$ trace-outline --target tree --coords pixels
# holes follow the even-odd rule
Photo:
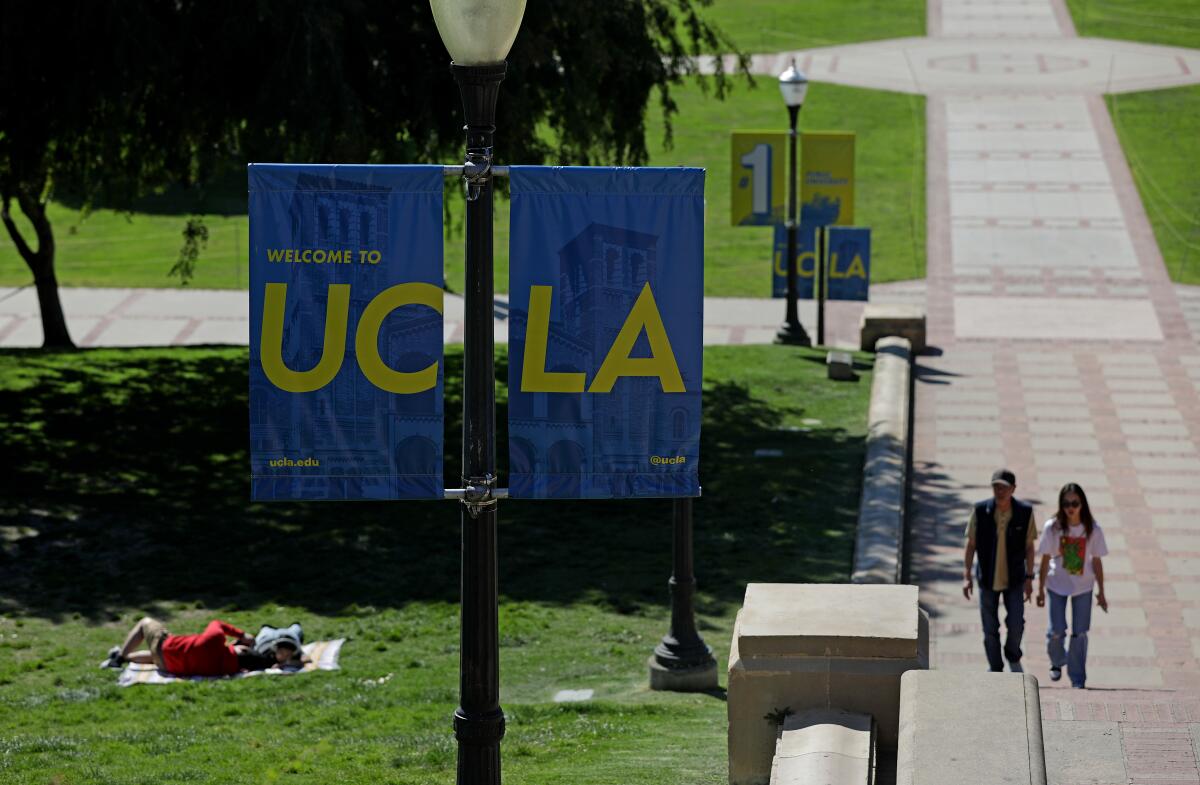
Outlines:
[[[462,142],[459,97],[426,0],[306,0],[242,2],[231,0],[47,0],[0,4],[0,218],[35,279],[47,348],[72,347],[57,290],[54,237],[45,206],[55,191],[127,209],[138,196],[170,184],[203,184],[225,166],[253,161],[358,162],[432,162],[458,159]],[[642,163],[646,158],[644,118],[651,95],[657,93],[667,127],[676,108],[669,89],[694,70],[692,55],[733,46],[699,14],[712,0],[532,0],[514,47],[498,113],[501,162]],[[34,228],[34,242],[23,236],[9,213],[14,202]],[[719,96],[728,85],[720,70],[712,80]],[[198,232],[189,226],[192,255]]]

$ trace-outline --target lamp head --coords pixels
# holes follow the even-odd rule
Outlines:
[[[778,78],[781,92],[786,105],[790,108],[803,106],[808,87],[808,79],[797,67],[793,58],[791,64]]]
[[[465,66],[496,64],[505,61],[520,27],[527,0],[429,0],[438,31],[454,63]]]

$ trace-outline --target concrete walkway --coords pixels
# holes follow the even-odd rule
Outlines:
[[[1086,691],[1049,683],[1045,650],[1046,611],[1028,606],[1024,666],[1041,680],[1050,780],[1061,785],[1200,782],[1195,750],[1200,741],[1200,521],[1200,355],[1196,340],[1196,298],[1189,289],[1171,286],[1100,92],[1200,82],[1200,52],[1078,39],[1061,3],[1046,0],[930,2],[932,39],[879,44],[902,53],[909,69],[891,74],[928,94],[928,304],[931,356],[919,358],[916,393],[914,506],[911,575],[934,622],[934,667],[984,671],[978,605],[961,597],[963,530],[970,503],[988,496],[991,469],[1007,464],[1018,476],[1018,495],[1034,502],[1040,522],[1052,514],[1060,485],[1071,480],[1085,487],[1112,551],[1104,561],[1111,613],[1094,612]],[[842,54],[836,70],[845,74],[848,54]]]
[[[71,335],[79,347],[247,344],[249,334],[247,292],[185,289],[104,289],[68,288],[60,291]],[[771,343],[784,315],[784,300],[741,298],[705,298],[705,345]],[[36,293],[32,288],[17,289],[0,287],[0,347],[39,347],[43,340]],[[827,302],[827,345],[857,348],[862,302]],[[872,299],[876,302],[925,302],[924,280],[872,286]],[[463,297],[447,294],[445,301],[445,341],[456,344],[463,340]],[[496,301],[496,342],[507,343],[507,298],[501,295]],[[806,300],[799,304],[801,322],[815,335],[815,303]]]

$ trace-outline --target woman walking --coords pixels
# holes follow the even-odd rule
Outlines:
[[[1046,590],[1049,589],[1049,624],[1047,649],[1051,664],[1050,677],[1053,682],[1060,679],[1065,665],[1073,688],[1084,688],[1086,681],[1086,663],[1093,588],[1098,586],[1097,603],[1107,614],[1108,604],[1105,596],[1102,557],[1108,553],[1102,529],[1093,517],[1084,490],[1076,483],[1067,483],[1060,491],[1056,515],[1045,523],[1037,551],[1041,556],[1037,597],[1037,605],[1042,608],[1046,603]],[[1068,604],[1071,612],[1069,651],[1063,647],[1068,628],[1067,613]]]

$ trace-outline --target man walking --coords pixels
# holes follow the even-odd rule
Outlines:
[[[1021,644],[1024,624],[1024,605],[1032,596],[1037,527],[1033,524],[1033,506],[1012,497],[1016,486],[1014,473],[1006,469],[999,469],[992,474],[993,497],[975,504],[966,531],[963,595],[969,600],[973,589],[972,566],[978,553],[975,573],[979,581],[979,601],[984,637],[984,646],[991,671],[1002,671],[1005,658],[1013,672],[1023,672]],[[1001,655],[999,603],[1002,598],[1006,613],[1007,638]]]

